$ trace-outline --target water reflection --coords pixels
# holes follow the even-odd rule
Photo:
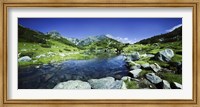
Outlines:
[[[19,68],[18,79],[18,88],[21,89],[46,89],[53,88],[57,83],[69,80],[76,80],[78,79],[83,81],[87,81],[88,79],[97,78],[101,78],[109,76],[116,77],[114,78],[119,78],[124,75],[127,75],[127,69],[125,65],[124,58],[124,56],[114,56],[112,57],[102,57],[89,60],[71,60],[63,62],[59,64],[49,65],[41,65],[38,69],[34,66],[32,66],[24,68]]]

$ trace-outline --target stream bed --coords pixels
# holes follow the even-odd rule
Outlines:
[[[65,61],[61,63],[55,64],[46,64],[37,66],[21,67],[18,68],[18,89],[51,89],[58,83],[70,80],[79,80],[86,81],[90,79],[96,79],[110,76],[119,79],[123,76],[128,75],[128,70],[125,64],[126,64],[124,60],[125,58],[124,56],[120,55],[119,56],[115,56],[107,58],[98,58],[87,60],[71,60]]]

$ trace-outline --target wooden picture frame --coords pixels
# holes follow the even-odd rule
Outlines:
[[[57,0],[59,1],[51,0],[1,0],[0,3],[1,4],[0,19],[1,24],[0,25],[0,50],[1,48],[0,57],[0,79],[1,77],[0,86],[0,100],[1,98],[0,105],[2,107],[35,107],[39,106],[44,107],[58,107],[56,106],[63,107],[70,106],[79,107],[98,106],[96,107],[104,106],[123,107],[121,106],[131,107],[135,106],[140,107],[159,107],[161,106],[166,107],[170,106],[177,107],[200,107],[200,91],[199,93],[200,87],[199,83],[200,81],[200,74],[199,72],[200,68],[199,64],[200,58],[200,40],[199,36],[200,28],[199,17],[200,17],[199,13],[200,11],[199,0],[170,0],[166,1],[162,0],[147,0],[149,1],[143,0],[115,0],[109,1],[111,0],[99,0],[95,1],[91,0],[66,0],[68,1],[62,0]],[[8,51],[7,42],[7,26],[8,28],[7,21],[8,17],[7,16],[9,7],[57,7],[55,8],[62,7],[125,7],[157,7],[155,8],[164,7],[193,7],[193,84],[193,96],[192,100],[158,100],[160,99],[154,100],[147,99],[139,100],[128,100],[130,99],[124,100],[84,100],[46,100],[22,100],[18,99],[16,100],[12,100],[8,99],[8,85],[7,87],[8,81],[8,75],[7,71],[8,63],[8,56],[7,49]]]

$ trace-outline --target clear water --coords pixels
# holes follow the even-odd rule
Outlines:
[[[18,88],[21,89],[50,89],[60,82],[66,81],[69,80],[79,80],[86,81],[90,79],[102,78],[104,77],[111,76],[117,79],[118,79],[125,75],[128,75],[128,71],[125,65],[124,58],[124,56],[119,55],[121,56],[116,56],[108,58],[100,58],[88,60],[71,60],[63,62],[59,64],[51,65],[41,65],[38,69],[34,66],[27,67],[23,68],[18,68],[19,71],[18,76]]]

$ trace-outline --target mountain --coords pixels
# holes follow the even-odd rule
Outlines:
[[[76,38],[72,38],[66,37],[65,38],[76,45],[78,45],[80,42],[80,40]]]
[[[46,43],[47,41],[45,40],[49,38],[49,36],[45,36],[45,34],[41,32],[37,31],[27,28],[24,27],[20,25],[18,25],[18,36],[19,42],[27,42],[42,43]]]
[[[55,31],[47,32],[49,33],[45,34],[41,32],[37,31],[24,27],[20,25],[18,25],[18,36],[19,42],[26,42],[35,43],[39,43],[47,45],[50,45],[51,44],[50,41],[56,41],[64,44],[67,45],[75,47],[77,47],[76,45],[65,38],[61,36],[61,34]]]
[[[172,31],[167,33],[154,36],[150,38],[144,39],[134,44],[145,44],[160,43],[165,43],[169,42],[182,41],[182,27],[183,26],[179,27]]]
[[[86,43],[82,46],[86,49],[92,51],[97,51],[101,50],[108,51],[108,52],[112,50],[113,51],[120,53],[122,49],[122,48],[126,46],[126,44],[120,42],[114,39],[110,38],[106,35],[101,35],[97,36],[89,37],[87,39],[81,40],[83,41],[79,43]],[[85,45],[86,44],[88,45]]]
[[[59,32],[55,31],[51,31],[46,34],[49,35],[51,39],[64,43],[64,44],[76,47],[78,46],[66,38],[62,36]]]
[[[112,39],[106,36],[108,35],[99,35],[97,36],[90,36],[87,38],[80,40],[78,44],[80,46],[86,46],[91,44],[95,42],[101,41],[105,39]]]

